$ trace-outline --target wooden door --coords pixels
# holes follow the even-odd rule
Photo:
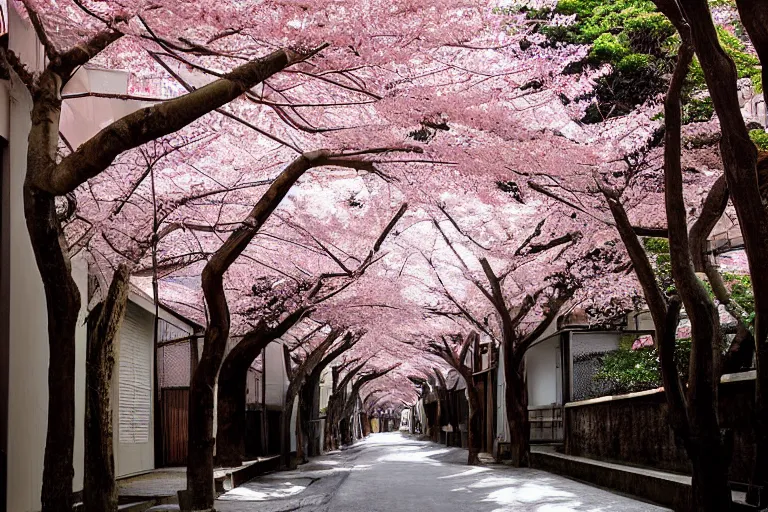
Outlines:
[[[185,466],[187,462],[188,420],[189,388],[167,388],[162,390],[163,466]]]

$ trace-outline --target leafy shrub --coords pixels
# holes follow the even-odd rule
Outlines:
[[[606,386],[611,394],[623,394],[652,389],[662,386],[661,368],[657,349],[653,347],[644,347],[633,350],[632,345],[635,338],[631,336],[626,336],[621,339],[617,350],[607,353],[601,358],[601,367],[593,378]],[[691,338],[676,339],[675,356],[679,374],[683,382],[687,382],[691,347]]]
[[[760,63],[757,57],[747,52],[745,44],[730,32],[721,27],[716,27],[719,40],[725,52],[733,59],[737,69],[738,78],[750,78],[754,87],[756,92],[762,92],[762,84]],[[695,88],[702,90],[706,89],[706,84],[704,78],[703,71],[697,58],[693,60],[688,78]]]
[[[609,33],[603,33],[594,40],[593,48],[590,53],[590,58],[598,62],[607,62],[618,63],[629,51],[628,46],[619,39],[619,37]]]
[[[618,62],[617,66],[618,70],[624,73],[633,73],[639,71],[644,68],[648,67],[652,57],[645,54],[634,53],[624,57]]]
[[[683,123],[686,124],[693,122],[702,122],[709,121],[712,117],[714,113],[714,108],[712,100],[709,96],[703,99],[695,98],[690,99],[683,107]]]
[[[619,349],[605,354],[602,358],[600,369],[593,378],[597,381],[608,384],[611,394],[622,394],[656,388],[661,385],[661,377],[657,355],[654,348],[643,348],[632,351],[631,342],[621,341]]]
[[[748,325],[753,323],[755,316],[755,307],[753,290],[751,281],[751,277],[747,274],[740,274],[724,272],[723,278],[731,294],[731,298],[746,312],[747,316],[745,320]]]
[[[750,137],[755,144],[758,148],[764,151],[768,151],[768,133],[764,130],[760,129],[756,129],[749,132]]]

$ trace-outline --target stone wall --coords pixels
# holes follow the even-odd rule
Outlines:
[[[690,465],[684,450],[676,445],[674,435],[667,420],[667,407],[663,391],[654,390],[627,395],[601,398],[565,404],[565,454],[646,467],[680,473],[690,473]],[[755,382],[751,372],[725,376],[720,387],[720,415],[721,427],[731,429],[733,436],[733,457],[730,471],[731,481],[748,482],[753,460],[754,432],[750,419],[754,404]]]

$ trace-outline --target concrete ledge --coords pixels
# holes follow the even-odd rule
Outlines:
[[[639,397],[646,396],[655,395],[663,392],[663,387],[649,390],[630,393],[622,395],[609,395],[591,399],[569,402],[564,405],[565,408],[569,408],[602,403]]]
[[[691,499],[691,477],[647,469],[638,468],[566,455],[557,452],[551,447],[531,447],[531,467],[552,472],[630,495],[680,511],[687,510]]]
[[[237,487],[258,476],[280,469],[280,455],[262,458],[255,461],[247,462],[242,466],[235,468],[216,469],[214,472],[214,478],[217,483],[223,486],[222,492]]]

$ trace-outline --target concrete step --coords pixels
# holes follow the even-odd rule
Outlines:
[[[118,507],[118,512],[154,512],[179,510],[178,505],[175,504],[177,500],[176,497],[170,496],[166,497],[146,498],[128,498],[120,496]],[[81,512],[83,509],[83,502],[77,502],[73,507],[73,512]]]
[[[154,505],[154,501],[151,500],[147,501],[140,501],[122,504],[118,505],[118,512],[145,512],[149,509]]]
[[[688,506],[691,498],[691,480],[690,476],[631,466],[568,455],[558,452],[555,446],[531,446],[531,465],[536,468],[566,476],[671,508],[676,511],[689,510]],[[743,492],[733,491],[734,512],[763,511],[757,508],[746,505],[743,500]]]

